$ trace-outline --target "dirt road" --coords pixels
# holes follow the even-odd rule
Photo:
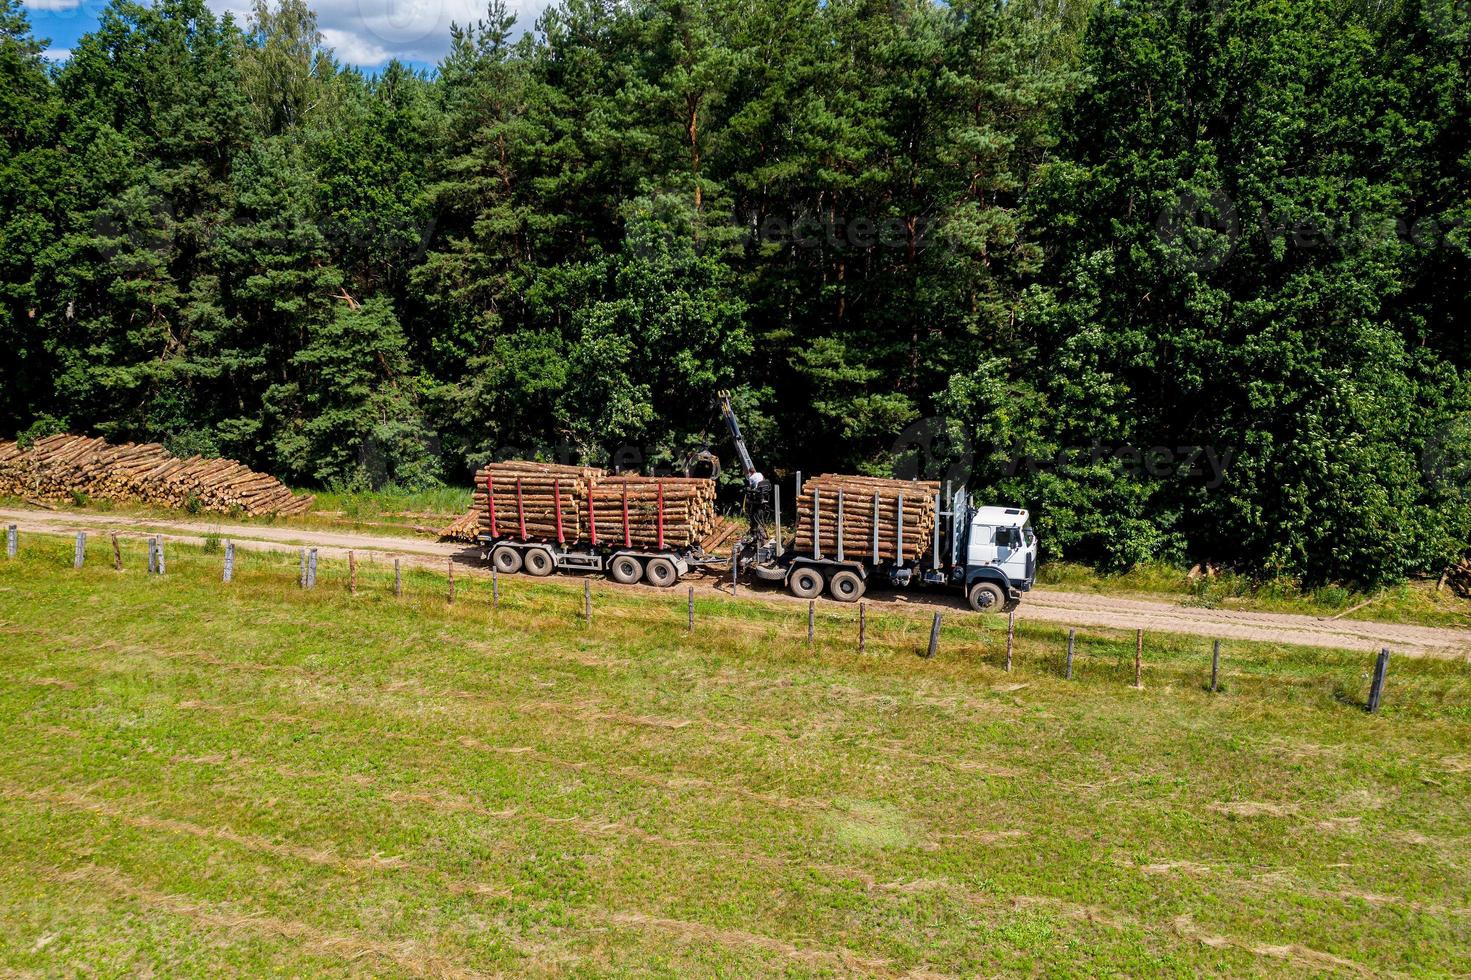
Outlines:
[[[1121,598],[1092,594],[1039,589],[1029,594],[1018,611],[1019,618],[1085,628],[1156,631],[1225,639],[1236,639],[1372,651],[1385,646],[1401,654],[1471,659],[1471,630],[1419,626],[1346,619],[1329,621],[1306,615],[1251,612],[1187,607],[1165,602]],[[86,530],[130,536],[157,533],[170,540],[199,544],[209,535],[232,539],[237,548],[252,550],[290,550],[303,546],[316,547],[324,557],[344,557],[349,549],[370,562],[397,557],[438,569],[448,560],[483,572],[476,548],[424,539],[285,527],[223,524],[206,519],[146,519],[119,515],[33,510],[0,509],[0,523],[17,524],[22,531],[63,533]],[[893,608],[943,606],[965,608],[960,597],[925,593],[874,593],[868,601]],[[766,586],[742,589],[744,593],[775,601],[802,602],[782,591]],[[709,577],[695,580],[697,588],[729,591],[729,582]]]

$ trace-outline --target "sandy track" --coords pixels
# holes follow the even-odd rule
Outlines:
[[[1305,615],[1194,608],[1163,602],[1040,589],[1029,594],[1018,611],[1019,618],[1085,628],[1152,631],[1221,638],[1372,651],[1388,645],[1395,653],[1471,659],[1471,630],[1420,626],[1347,619],[1329,621]],[[185,543],[201,543],[208,534],[231,539],[238,548],[250,550],[291,550],[303,546],[316,547],[324,557],[343,558],[350,549],[367,561],[391,561],[395,556],[423,566],[440,567],[449,559],[470,570],[483,570],[476,548],[424,539],[286,527],[223,524],[205,519],[148,519],[119,515],[0,508],[0,522],[17,524],[21,529],[54,533],[91,530],[135,537],[153,533]],[[919,593],[874,593],[868,601],[893,609],[935,607],[966,608],[958,595]],[[773,587],[759,586],[742,592],[772,601],[803,602]],[[729,582],[709,577],[694,580],[696,588],[729,591]]]

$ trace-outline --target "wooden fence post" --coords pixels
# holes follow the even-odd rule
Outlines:
[[[6,546],[8,559],[14,559],[17,553],[18,539],[18,526],[15,524],[8,525],[6,534],[7,542]]]
[[[1139,628],[1136,632],[1136,649],[1134,665],[1135,669],[1135,677],[1134,686],[1137,688],[1142,688],[1142,660],[1143,630]]]
[[[692,585],[688,588],[687,609],[687,632],[692,632],[694,627],[694,589]]]
[[[936,612],[933,617],[927,652],[925,655],[927,659],[934,658],[937,654],[941,621],[941,614]]]
[[[348,558],[349,562],[349,593],[354,596],[357,592],[357,565],[354,550],[349,550]]]
[[[732,550],[731,560],[732,572],[731,584],[732,588],[732,597],[736,596],[739,570],[738,558],[739,552],[739,546],[735,546]]]
[[[151,576],[157,574],[158,557],[157,550],[157,538],[151,535],[147,540],[147,574]]]
[[[1076,630],[1070,628],[1068,638],[1066,656],[1065,679],[1070,681],[1073,677],[1073,662],[1074,658]]]
[[[82,569],[85,559],[85,550],[86,534],[82,531],[78,531],[76,537],[74,551],[74,569]]]
[[[1367,708],[1370,713],[1377,713],[1380,707],[1386,678],[1390,652],[1388,648],[1382,648],[1376,661],[1371,686]]]
[[[303,547],[300,551],[299,588],[303,590],[307,588],[307,549]]]
[[[228,583],[232,582],[233,576],[235,553],[235,547],[232,541],[227,540],[225,546],[223,572],[223,582]]]
[[[807,641],[809,648],[814,644],[815,632],[815,600],[809,600],[808,618],[807,627]]]
[[[401,560],[398,558],[394,558],[394,576],[393,595],[397,598],[402,596],[402,581]]]
[[[584,615],[585,625],[590,627],[592,622],[592,604],[590,588],[590,579],[584,578]]]
[[[861,655],[866,652],[866,603],[860,600],[859,607],[858,638],[858,650]]]
[[[123,566],[119,539],[117,533],[110,534],[113,554],[113,566],[115,571],[121,571]]]
[[[166,575],[166,560],[165,541],[161,535],[157,540],[157,574],[161,576]]]
[[[317,562],[318,554],[317,549],[313,548],[308,551],[307,572],[307,588],[314,589],[316,584],[317,570]]]
[[[448,576],[447,589],[447,602],[452,605],[455,600],[455,584],[453,559],[447,559],[447,572]]]
[[[1005,669],[1008,673],[1012,671],[1013,663],[1013,651],[1015,636],[1015,611],[1011,610],[1008,615],[1006,646]]]
[[[1214,693],[1218,691],[1218,683],[1221,641],[1217,638],[1213,644],[1212,664],[1211,673],[1210,691]]]
[[[496,567],[492,564],[492,592],[493,608],[498,609],[499,603],[498,574]]]

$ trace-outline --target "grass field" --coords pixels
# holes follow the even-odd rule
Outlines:
[[[583,623],[581,584],[505,579],[494,610],[486,579],[461,580],[451,607],[443,576],[413,571],[396,601],[385,568],[361,567],[359,595],[346,594],[344,568],[324,564],[316,591],[298,591],[292,557],[241,553],[235,582],[220,583],[220,554],[173,547],[165,579],[145,577],[141,544],[116,574],[97,548],[84,570],[71,569],[69,539],[26,534],[19,559],[0,564],[0,973],[711,975],[1237,974],[1346,972],[1467,974],[1471,960],[1471,668],[1461,662],[1395,659],[1381,715],[1363,712],[1370,653],[1230,646],[1221,694],[1207,693],[1208,649],[1196,639],[1148,636],[1143,690],[1133,689],[1133,637],[1081,634],[1075,681],[1058,676],[1065,630],[1025,626],[1010,675],[1002,670],[1003,622],[950,615],[935,660],[923,660],[927,617],[873,616],[865,653],[855,650],[853,608],[825,607],[810,648],[802,606],[702,598],[693,634],[685,630],[685,595],[630,594],[596,583],[593,623]]]

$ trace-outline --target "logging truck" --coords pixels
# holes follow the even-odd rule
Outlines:
[[[498,572],[546,576],[560,570],[605,573],[616,582],[671,587],[692,571],[705,570],[781,584],[797,597],[812,599],[824,594],[840,602],[857,602],[872,587],[895,588],[925,586],[960,591],[976,611],[1003,612],[1015,607],[1035,582],[1038,548],[1026,509],[975,505],[967,490],[940,490],[940,484],[826,476],[804,487],[799,474],[795,486],[798,516],[793,535],[783,539],[780,490],[754,466],[727,393],[720,393],[719,409],[736,449],[744,480],[745,527],[729,523],[727,531],[669,537],[664,482],[656,480],[641,488],[643,510],[630,510],[629,485],[590,484],[582,492],[588,527],[569,530],[567,523],[582,517],[564,494],[564,481],[578,478],[542,472],[503,477],[497,492],[493,473],[485,472],[486,533],[479,535],[483,555]],[[673,478],[673,483],[689,483],[696,467],[713,477],[720,465],[707,448],[689,458],[684,478]],[[528,522],[528,480],[544,494]]]
[[[839,602],[856,602],[873,586],[892,588],[927,586],[959,590],[977,612],[1004,612],[1014,608],[1036,580],[1037,540],[1025,509],[995,506],[974,506],[966,490],[951,492],[948,499],[936,494],[929,546],[916,556],[905,557],[902,520],[895,523],[896,538],[885,546],[876,534],[845,540],[844,524],[838,515],[847,500],[832,500],[834,531],[823,533],[820,497],[813,500],[816,532],[807,548],[784,542],[778,532],[767,544],[754,546],[748,567],[755,578],[784,585],[795,597],[812,599],[824,593]]]
[[[719,393],[719,407],[744,474],[749,532],[736,556],[737,572],[746,571],[759,580],[783,584],[795,597],[813,599],[824,593],[840,602],[857,602],[872,585],[883,587],[933,586],[959,590],[977,612],[1002,612],[1015,608],[1036,580],[1037,540],[1025,508],[975,505],[966,489],[940,491],[940,484],[839,477],[829,479],[838,489],[827,498],[826,520],[820,480],[805,488],[798,474],[795,490],[799,518],[790,548],[782,538],[781,493],[754,465],[727,392]],[[929,527],[908,527],[911,540],[926,540],[917,550],[906,545],[906,515],[927,514]],[[916,499],[924,502],[917,512],[912,505]],[[864,533],[850,534],[856,524]]]

